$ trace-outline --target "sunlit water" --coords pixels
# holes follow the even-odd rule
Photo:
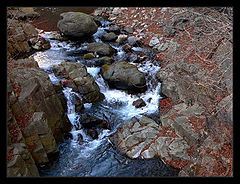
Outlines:
[[[136,116],[158,113],[160,95],[159,93],[161,84],[156,82],[155,75],[161,67],[152,64],[151,60],[146,60],[146,62],[141,64],[131,63],[137,66],[140,71],[146,73],[148,90],[143,93],[134,95],[128,94],[124,91],[115,89],[110,89],[100,74],[100,67],[93,67],[87,66],[87,72],[93,76],[105,98],[100,104],[96,105],[89,103],[84,104],[84,112],[94,115],[99,118],[103,118],[107,116],[111,122],[111,130],[104,130],[100,132],[98,139],[93,140],[87,135],[83,129],[79,129],[73,125],[79,124],[80,114],[75,111],[74,100],[82,97],[69,87],[63,88],[63,92],[67,102],[67,114],[70,121],[73,126],[71,133],[74,139],[68,140],[59,145],[60,155],[57,161],[55,161],[51,167],[47,169],[40,170],[41,176],[175,176],[177,172],[165,166],[161,160],[157,159],[152,159],[146,160],[136,159],[132,160],[121,154],[116,150],[109,139],[109,136],[115,132],[118,126],[126,120]],[[82,58],[71,53],[77,52],[84,48],[86,43],[79,44],[69,41],[59,41],[50,39],[57,32],[45,32],[40,35],[50,40],[51,45],[50,49],[42,52],[38,52],[33,55],[40,67],[48,73],[53,84],[58,84],[60,80],[51,71],[51,66],[67,61],[84,63]],[[119,60],[123,59],[126,55],[121,46],[112,45],[117,51],[115,59]],[[99,38],[105,31],[108,27],[108,23],[104,22],[105,28],[99,28],[97,33],[93,36],[95,42],[102,42]],[[146,106],[141,108],[136,108],[131,104],[140,97],[146,102]],[[136,47],[131,50],[138,52],[144,51],[143,48]],[[83,139],[79,145],[78,135],[81,134]]]

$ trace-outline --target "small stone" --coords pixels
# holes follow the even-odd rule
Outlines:
[[[149,46],[153,47],[154,46],[160,43],[159,39],[156,37],[152,37],[152,38],[149,43]]]
[[[125,27],[127,28],[124,28],[124,31],[131,34],[133,33],[133,28],[129,27]]]
[[[128,36],[124,34],[120,34],[117,39],[116,42],[120,44],[121,44],[125,41],[126,41]]]
[[[140,108],[146,106],[146,104],[142,98],[141,98],[137,100],[132,103],[132,105],[136,107],[136,108]]]
[[[109,28],[110,33],[111,32],[118,33],[120,32],[120,27],[116,25],[111,25]]]
[[[138,41],[138,38],[134,36],[130,36],[129,38],[128,36],[128,43],[132,46],[136,45]]]

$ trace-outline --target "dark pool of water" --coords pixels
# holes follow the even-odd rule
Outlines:
[[[98,7],[37,7],[35,8],[34,6],[35,11],[39,13],[40,15],[40,17],[34,20],[33,19],[33,24],[39,29],[41,29],[45,31],[54,31],[58,30],[57,25],[57,23],[60,19],[60,14],[64,12],[75,11],[83,12],[84,13],[89,14],[93,13],[93,11]]]

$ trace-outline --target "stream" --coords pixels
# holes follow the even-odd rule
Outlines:
[[[67,139],[59,145],[59,157],[49,167],[40,169],[40,176],[177,176],[178,172],[164,164],[161,160],[156,158],[147,160],[139,159],[131,159],[120,153],[111,142],[109,138],[123,122],[135,116],[145,115],[159,117],[159,105],[161,84],[155,79],[155,75],[160,68],[159,64],[153,60],[154,53],[151,49],[140,47],[132,47],[132,54],[144,53],[147,57],[143,62],[139,63],[128,62],[136,65],[141,72],[145,73],[148,87],[146,92],[138,94],[129,94],[122,90],[111,89],[101,76],[100,71],[100,67],[91,66],[91,60],[84,60],[79,54],[88,42],[70,41],[61,41],[53,39],[54,35],[59,34],[55,31],[49,32],[40,32],[41,36],[50,41],[51,47],[49,50],[37,52],[33,55],[34,59],[38,62],[39,66],[49,75],[50,79],[53,84],[58,84],[60,80],[51,71],[52,66],[66,61],[83,63],[87,68],[87,72],[93,76],[105,98],[102,102],[96,105],[89,103],[85,103],[83,112],[94,116],[101,119],[108,119],[111,123],[111,130],[104,129],[99,134],[98,139],[93,139],[85,133],[79,124],[81,114],[75,111],[74,99],[80,94],[75,93],[71,88],[66,87],[62,90],[67,101],[67,115],[73,127],[71,131],[72,139]],[[126,59],[127,55],[120,44],[110,42],[110,45],[118,51],[114,56],[115,63]],[[102,25],[94,35],[91,41],[98,42],[102,42],[100,38],[106,31],[110,22],[106,21],[101,21]],[[141,97],[146,103],[146,107],[136,108],[131,103]],[[80,145],[78,140],[79,132],[82,136],[83,141]]]

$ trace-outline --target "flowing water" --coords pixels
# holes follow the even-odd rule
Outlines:
[[[176,176],[178,172],[168,167],[159,159],[150,159],[146,160],[138,159],[129,159],[124,155],[120,154],[111,142],[109,138],[124,121],[136,116],[147,115],[151,116],[158,115],[159,109],[158,110],[160,96],[159,92],[161,85],[155,78],[155,74],[160,68],[153,60],[153,52],[147,48],[133,47],[131,52],[136,53],[142,52],[149,57],[143,63],[131,63],[137,66],[139,70],[145,73],[147,81],[148,90],[144,93],[132,95],[121,90],[111,89],[109,87],[100,74],[100,67],[95,67],[91,65],[91,61],[84,60],[79,55],[86,45],[86,43],[80,43],[72,41],[60,41],[52,39],[53,35],[58,33],[54,32],[44,32],[40,35],[49,40],[51,44],[51,49],[44,51],[35,53],[33,56],[41,68],[48,73],[53,84],[59,83],[60,79],[55,76],[51,71],[52,66],[66,61],[83,63],[87,68],[88,73],[92,75],[99,86],[101,92],[105,95],[105,99],[100,104],[94,105],[90,103],[84,104],[84,112],[95,116],[102,119],[108,119],[111,123],[111,130],[102,130],[97,139],[94,140],[86,134],[84,130],[78,127],[81,115],[75,111],[74,101],[79,95],[67,87],[62,90],[67,101],[68,110],[67,113],[69,119],[73,126],[71,133],[73,138],[66,140],[59,146],[60,154],[58,159],[48,168],[40,169],[41,176]],[[116,63],[126,58],[126,54],[123,50],[121,46],[114,43],[110,43],[117,51],[114,57]],[[99,27],[98,32],[93,35],[93,41],[97,42],[101,42],[100,36],[108,29],[109,22],[102,22],[103,27]],[[131,103],[140,97],[146,102],[146,106],[141,108],[135,108]],[[79,134],[82,134],[83,141],[80,145],[78,139]]]

